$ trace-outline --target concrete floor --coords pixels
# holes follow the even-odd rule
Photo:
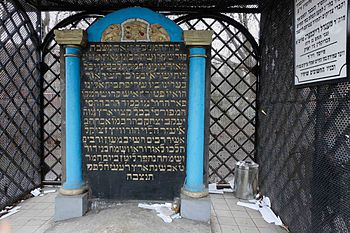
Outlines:
[[[0,224],[9,226],[11,230],[3,233],[70,233],[83,232],[90,233],[100,232],[107,233],[144,233],[158,232],[166,233],[170,233],[174,232],[181,233],[189,232],[194,233],[209,233],[210,231],[214,233],[281,233],[286,231],[281,228],[265,222],[260,215],[259,212],[235,205],[239,199],[235,198],[232,193],[223,195],[215,194],[211,194],[212,206],[211,229],[209,225],[183,219],[174,220],[174,222],[167,224],[157,217],[155,212],[138,208],[136,204],[127,204],[119,206],[116,208],[99,211],[91,211],[85,216],[81,218],[55,223],[52,220],[54,212],[54,200],[57,192],[47,194],[41,197],[34,197],[26,200],[19,204],[21,208],[19,212],[5,219],[0,221]]]
[[[41,197],[39,196],[28,199],[17,205],[21,207],[18,212],[0,221],[3,226],[8,224],[11,229],[9,232],[3,232],[5,233],[42,233],[46,231],[53,223],[54,205],[55,199],[57,192],[47,194]]]
[[[225,193],[224,195],[216,194],[211,194],[212,209],[211,218],[211,228],[213,233],[287,233],[284,229],[278,226],[265,222],[261,215],[259,211],[254,210],[247,208],[239,206],[236,204],[240,199],[235,198],[232,193]]]

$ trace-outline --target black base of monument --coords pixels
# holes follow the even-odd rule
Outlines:
[[[90,195],[91,199],[112,200],[118,201],[131,200],[172,200],[176,197],[180,197],[180,192],[184,178],[183,174],[176,176],[164,173],[164,175],[159,174],[154,174],[154,180],[144,181],[133,181],[125,179],[126,174],[117,174],[107,171],[102,171],[103,175],[102,176],[100,170],[97,176],[90,172],[89,177],[89,187],[96,187],[90,190]]]

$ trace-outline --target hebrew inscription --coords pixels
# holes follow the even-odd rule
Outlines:
[[[186,142],[188,73],[187,60],[187,53],[183,44],[177,43],[90,43],[83,55],[83,76],[81,81],[82,115],[82,130],[83,152],[87,177],[93,196],[104,198],[133,199],[168,199],[174,197],[182,186],[185,173],[185,146]]]
[[[299,85],[324,81],[328,81],[347,78],[348,63],[347,60],[349,55],[347,45],[349,30],[348,20],[349,4],[349,0],[295,0],[295,64],[295,84]]]

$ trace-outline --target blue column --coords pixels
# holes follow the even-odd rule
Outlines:
[[[187,146],[186,177],[185,185],[184,187],[185,191],[194,192],[204,192],[203,174],[204,152],[204,142],[205,96],[205,87],[206,51],[204,48],[190,48],[189,79],[189,89],[188,112]]]
[[[65,71],[66,99],[65,103],[66,111],[66,180],[62,188],[67,191],[83,189],[84,182],[83,181],[82,171],[81,130],[81,120],[80,97],[80,47],[71,47],[68,45],[65,50]]]

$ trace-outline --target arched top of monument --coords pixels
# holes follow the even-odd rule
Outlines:
[[[183,42],[183,30],[174,22],[161,14],[145,8],[138,8],[126,8],[109,14],[93,23],[87,30],[89,42],[139,42],[143,41],[156,42]]]

